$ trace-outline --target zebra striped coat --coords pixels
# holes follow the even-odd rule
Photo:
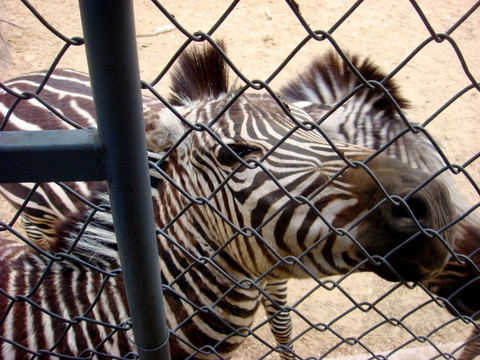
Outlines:
[[[174,91],[171,101],[188,122],[204,125],[196,130],[183,124],[164,106],[154,106],[145,113],[148,149],[166,159],[152,165],[157,174],[152,181],[154,205],[169,327],[171,331],[171,347],[174,358],[207,357],[229,358],[241,343],[262,299],[270,306],[271,301],[264,289],[273,288],[291,277],[322,276],[346,272],[356,267],[373,271],[389,279],[416,280],[440,270],[449,255],[446,245],[453,245],[453,233],[448,225],[452,219],[447,188],[435,179],[421,191],[413,190],[428,176],[382,154],[367,162],[370,171],[345,167],[344,156],[351,161],[361,161],[372,155],[371,150],[338,143],[340,158],[314,126],[303,127],[291,121],[290,114],[301,124],[313,125],[312,118],[294,106],[287,115],[269,95],[244,94],[233,102],[234,91],[228,87],[225,63],[216,52],[207,49],[186,53],[173,77]],[[3,249],[1,286],[8,295],[2,298],[0,305],[5,315],[2,320],[2,356],[27,357],[28,348],[39,354],[57,353],[72,355],[95,353],[125,355],[134,348],[126,339],[128,312],[123,294],[112,221],[105,204],[97,210],[76,212],[58,222],[42,255],[30,251],[27,246],[2,242]],[[404,202],[400,207],[386,201],[384,193],[371,178],[372,172],[388,193],[400,196]],[[420,232],[417,224],[440,231],[443,237],[434,241]],[[106,202],[105,193],[100,184],[88,199],[97,204]],[[372,255],[382,256],[395,270],[373,263]],[[19,333],[12,327],[13,322],[28,324]],[[11,115],[5,126],[15,129],[16,119]],[[44,293],[46,284],[50,284],[54,293]],[[74,291],[80,279],[85,286]],[[99,273],[94,276],[86,269],[94,269]],[[229,109],[216,119],[227,104]],[[419,219],[410,219],[410,211]],[[36,266],[36,271],[23,271]],[[96,329],[99,322],[103,331]]]

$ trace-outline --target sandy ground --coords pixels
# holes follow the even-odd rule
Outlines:
[[[298,303],[294,317],[295,335],[300,334],[314,323],[318,327],[301,335],[295,345],[301,357],[328,357],[350,356],[344,359],[367,359],[365,347],[374,352],[386,352],[409,342],[414,349],[397,358],[426,359],[439,354],[435,348],[412,339],[433,333],[429,339],[437,347],[450,351],[464,341],[470,331],[470,326],[458,320],[453,321],[450,315],[436,305],[428,304],[430,297],[421,290],[402,287],[383,298],[393,285],[368,274],[355,274],[342,281],[331,290],[320,288],[314,291],[317,281],[292,281],[290,299],[291,304]],[[412,106],[409,114],[413,120],[422,123],[470,83],[454,50],[453,41],[460,50],[468,70],[478,81],[480,74],[479,48],[480,9],[451,33],[452,42],[429,42],[395,77]],[[215,33],[215,37],[225,39],[231,59],[249,79],[266,79],[307,34],[285,2],[271,0],[257,1],[247,0],[240,3]],[[429,36],[429,32],[410,2],[370,0],[363,3],[333,33],[334,40],[344,50],[370,58],[386,72],[392,71]],[[22,73],[48,68],[63,45],[61,41],[41,25],[19,1],[6,0],[0,7],[0,31],[2,39],[0,65],[0,81]],[[471,89],[437,116],[426,128],[443,143],[448,159],[462,165],[479,152],[479,135],[480,93]],[[142,79],[150,81],[155,78],[185,39],[149,1],[135,1],[137,24],[138,46]],[[161,2],[188,31],[208,31],[229,5],[228,1],[170,1]],[[77,2],[72,0],[39,1],[30,1],[54,27],[69,37],[82,35]],[[475,0],[440,1],[420,1],[420,6],[436,33],[446,33],[474,4]],[[329,30],[352,5],[351,1],[316,1],[296,0],[307,23],[315,30]],[[270,84],[275,90],[289,80],[315,56],[332,48],[332,43],[309,41]],[[58,66],[86,71],[87,66],[83,47],[71,47]],[[252,336],[235,359],[253,359],[261,357],[269,349]],[[479,196],[463,175],[458,180],[473,203],[479,202]],[[475,161],[466,168],[474,182],[480,183],[480,161]],[[254,332],[268,343],[274,343],[265,325]],[[354,307],[354,303],[376,303],[376,310],[362,311]],[[360,343],[342,344],[340,338],[358,337],[365,332]],[[6,221],[12,216],[4,204],[0,220]],[[157,88],[164,94],[167,90],[168,81],[161,81]],[[340,278],[321,280],[330,288]],[[390,325],[386,319],[402,319],[402,325]],[[310,297],[300,301],[310,291]],[[259,323],[264,315],[259,313]],[[421,345],[424,352],[417,351]]]

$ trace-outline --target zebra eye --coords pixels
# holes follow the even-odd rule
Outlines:
[[[228,166],[232,166],[238,163],[238,158],[238,157],[242,158],[243,159],[256,150],[244,145],[229,145],[230,151],[228,148],[222,147],[219,152],[219,160],[221,164]],[[237,158],[234,154],[238,155]]]

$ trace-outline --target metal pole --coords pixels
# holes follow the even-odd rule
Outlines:
[[[170,359],[167,328],[164,309],[158,253],[154,222],[144,125],[134,22],[133,4],[132,0],[79,0],[88,63],[100,137],[105,147],[107,163],[107,178],[115,229],[135,339],[141,360],[154,359]]]

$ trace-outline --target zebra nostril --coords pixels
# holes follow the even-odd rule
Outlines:
[[[412,219],[412,215],[409,213],[411,212],[415,218],[419,221],[426,218],[428,211],[428,207],[423,199],[411,198],[406,201],[407,208],[403,204],[393,205],[391,209],[391,214],[394,219]]]
[[[415,232],[419,230],[417,222],[424,226],[430,226],[429,215],[429,206],[426,200],[422,197],[411,197],[403,203],[401,202],[397,204],[389,203],[384,216],[386,222],[395,229],[404,233],[407,232]]]

